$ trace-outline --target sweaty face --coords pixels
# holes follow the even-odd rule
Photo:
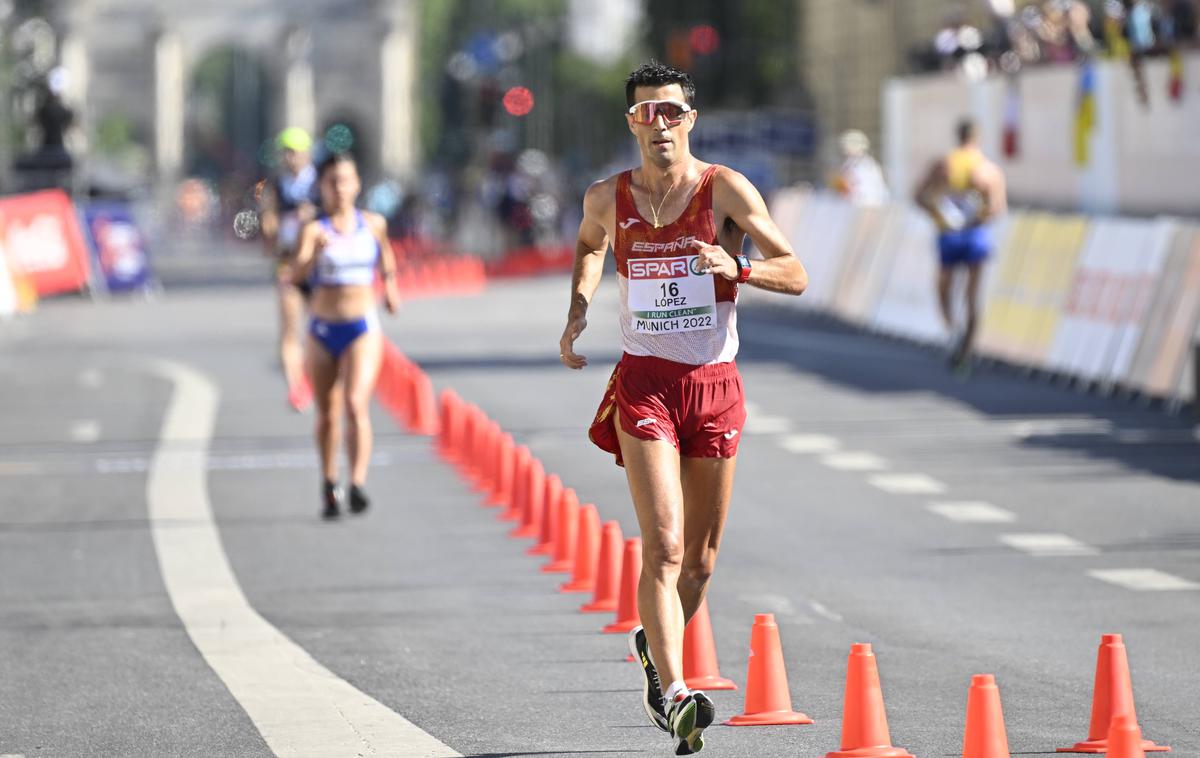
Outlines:
[[[341,162],[326,170],[321,179],[320,185],[323,203],[328,212],[353,206],[358,196],[361,186],[356,166],[353,162]]]
[[[695,123],[696,113],[694,110],[685,114],[683,120],[675,126],[669,126],[662,116],[656,116],[653,122],[647,125],[635,122],[631,116],[627,114],[627,122],[638,143],[644,157],[655,165],[668,166],[688,154],[688,136]],[[657,87],[640,86],[635,89],[634,103],[649,100],[671,100],[679,102],[686,102],[682,87],[676,83]]]

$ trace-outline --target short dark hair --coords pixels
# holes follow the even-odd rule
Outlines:
[[[318,180],[323,179],[326,173],[331,169],[342,163],[347,163],[354,164],[357,169],[357,163],[353,155],[347,152],[333,152],[326,156],[318,165]]]
[[[956,133],[958,140],[960,146],[965,144],[976,136],[976,124],[971,118],[961,118],[956,125]]]
[[[695,84],[689,74],[659,61],[652,59],[630,73],[626,81],[626,90],[627,106],[633,106],[635,102],[635,91],[637,87],[642,86],[659,87],[677,83],[683,91],[685,102],[689,105],[694,105],[695,93]]]

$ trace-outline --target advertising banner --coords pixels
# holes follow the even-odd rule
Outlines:
[[[39,296],[84,290],[88,283],[88,258],[86,245],[70,200],[62,190],[49,190],[0,199],[0,246],[11,270],[26,276]]]
[[[143,289],[149,284],[151,275],[150,262],[143,235],[133,217],[130,207],[125,203],[105,202],[88,204],[83,211],[84,221],[90,240],[95,262],[103,277],[106,288],[111,292],[125,292]]]

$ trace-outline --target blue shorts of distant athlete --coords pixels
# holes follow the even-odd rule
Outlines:
[[[993,244],[991,232],[987,226],[973,226],[961,230],[940,232],[937,240],[939,253],[942,267],[949,266],[981,263],[989,257]]]
[[[362,318],[346,322],[333,322],[313,317],[310,322],[309,332],[329,353],[335,360],[359,337],[376,328],[377,321],[373,314]]]

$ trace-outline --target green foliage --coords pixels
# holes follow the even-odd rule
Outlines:
[[[97,125],[95,130],[94,147],[97,153],[114,157],[118,157],[124,154],[134,143],[134,124],[130,117],[121,113],[113,113],[105,116]]]

